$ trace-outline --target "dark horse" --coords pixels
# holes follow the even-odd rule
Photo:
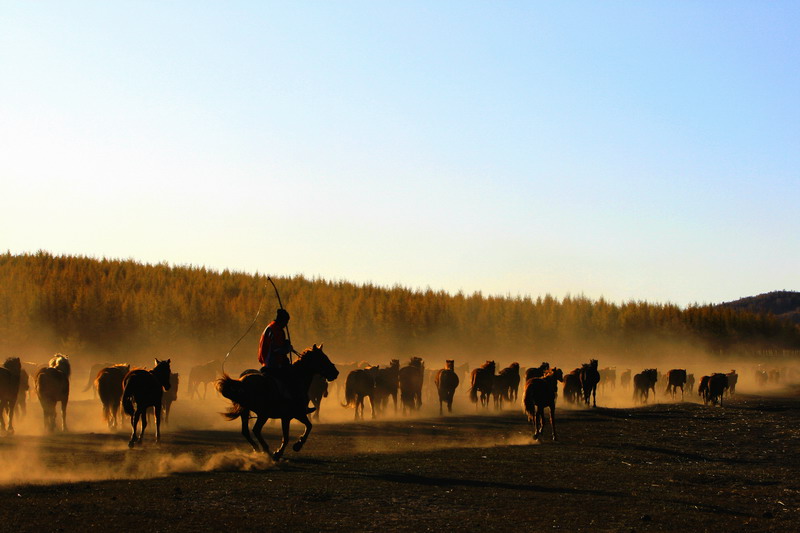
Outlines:
[[[447,403],[448,412],[452,412],[452,406],[455,390],[459,384],[459,377],[455,371],[454,360],[446,360],[445,368],[438,370],[434,380],[438,392],[440,412],[440,416],[443,413],[442,403]]]
[[[472,370],[471,377],[471,387],[469,391],[470,400],[478,406],[478,402],[480,399],[480,406],[489,407],[489,399],[493,389],[493,385],[495,374],[496,365],[494,361],[487,361],[480,367]]]
[[[534,440],[540,440],[544,424],[544,407],[549,408],[553,441],[557,440],[555,421],[555,406],[558,380],[563,382],[563,371],[557,367],[548,371],[543,378],[530,378],[526,383],[523,398],[524,411],[532,427]]]
[[[123,389],[123,380],[125,376],[130,370],[130,365],[126,364],[120,364],[103,368],[97,374],[94,385],[103,405],[103,415],[108,425],[108,427],[112,429],[117,427],[119,410]]]
[[[672,369],[667,372],[667,387],[665,393],[669,393],[674,400],[677,390],[679,387],[681,391],[681,398],[683,401],[684,391],[684,386],[687,382],[687,376],[686,369]]]
[[[380,412],[383,412],[388,403],[389,396],[393,397],[394,411],[396,414],[398,404],[397,399],[398,395],[400,363],[399,359],[392,359],[387,367],[378,369],[375,376],[375,398]]]
[[[633,377],[633,396],[634,400],[638,400],[643,403],[647,403],[649,392],[652,388],[654,397],[655,397],[655,385],[658,379],[658,374],[657,369],[646,369]]]
[[[153,406],[156,424],[155,439],[156,444],[160,442],[160,427],[163,391],[171,388],[170,379],[171,372],[170,365],[170,359],[160,361],[155,358],[155,368],[151,370],[137,369],[130,371],[123,379],[122,405],[125,413],[131,417],[132,434],[128,444],[129,448],[133,448],[137,442],[141,443],[147,423],[147,409]],[[137,425],[141,417],[141,432],[137,435]]]
[[[276,377],[258,373],[245,375],[237,380],[225,375],[216,381],[216,389],[234,404],[224,416],[230,420],[241,419],[243,435],[255,451],[269,452],[269,447],[260,432],[268,419],[272,418],[281,419],[282,431],[282,443],[272,456],[274,460],[280,459],[288,442],[291,419],[296,419],[305,425],[305,430],[293,447],[294,451],[299,452],[309,436],[312,425],[306,413],[308,404],[295,398],[290,399],[282,389],[289,388],[307,391],[314,374],[319,374],[329,381],[335,380],[340,373],[320,347],[314,346],[301,353],[295,362],[287,368],[280,384]],[[261,447],[251,437],[248,423],[251,411],[256,414],[256,421],[253,427],[253,433]]]
[[[364,400],[369,399],[372,412],[372,418],[374,419],[376,415],[376,385],[375,378],[379,368],[377,367],[371,367],[367,368],[353,370],[347,375],[345,387],[345,403],[342,404],[343,407],[353,407],[355,411],[354,420],[364,419]]]
[[[13,419],[15,408],[19,395],[21,376],[21,363],[18,357],[8,358],[0,369],[0,429],[8,434],[14,434],[13,423]],[[5,423],[5,414],[8,413],[8,424]]]
[[[35,377],[35,385],[43,411],[45,428],[49,432],[54,431],[56,426],[56,403],[61,402],[62,423],[61,427],[62,431],[67,432],[66,416],[70,385],[69,381],[71,369],[68,357],[57,353],[49,362],[48,367],[39,369]]]
[[[315,420],[319,420],[322,399],[328,396],[328,383],[326,379],[319,374],[315,374],[312,378],[308,392],[309,399],[315,408],[313,415]]]
[[[600,375],[598,369],[598,361],[595,359],[591,359],[590,363],[582,365],[580,376],[581,384],[585,403],[588,407],[590,397],[591,395],[592,402],[592,406],[596,408],[596,392],[597,386],[600,381]]]
[[[408,365],[399,369],[399,382],[402,410],[404,415],[407,409],[411,412],[421,409],[422,401],[422,390],[424,378],[424,361],[419,357],[412,357]]]

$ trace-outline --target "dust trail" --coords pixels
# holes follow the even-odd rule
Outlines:
[[[232,450],[197,456],[190,453],[171,453],[137,450],[108,454],[100,461],[81,462],[66,455],[62,458],[35,446],[20,446],[4,450],[0,462],[0,485],[66,483],[109,480],[133,480],[163,477],[181,473],[224,471],[258,471],[273,468],[274,463],[268,454]]]

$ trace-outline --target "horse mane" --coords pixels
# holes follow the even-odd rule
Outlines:
[[[71,367],[67,356],[58,352],[54,357],[50,359],[48,366],[51,368],[54,368],[60,371],[69,379],[71,372]]]

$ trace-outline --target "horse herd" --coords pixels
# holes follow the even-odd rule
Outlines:
[[[545,408],[549,409],[553,438],[556,439],[555,420],[555,403],[558,396],[558,382],[562,382],[563,399],[569,403],[595,407],[598,389],[615,388],[617,383],[616,368],[598,368],[598,360],[593,359],[568,373],[546,362],[521,371],[519,363],[515,362],[498,371],[495,361],[487,361],[464,377],[469,379],[468,397],[479,408],[502,409],[506,402],[513,403],[517,402],[520,383],[524,384],[522,406],[532,427],[535,440],[541,438]],[[403,368],[395,358],[385,367],[364,364],[348,372],[345,387],[345,406],[354,408],[356,420],[363,419],[365,400],[369,400],[373,419],[383,413],[390,397],[394,399],[396,413],[398,390],[403,414],[420,409],[423,385],[426,374],[423,359],[413,356]],[[624,390],[633,387],[633,401],[644,404],[656,395],[656,383],[660,380],[668,382],[664,393],[675,399],[679,390],[683,400],[685,389],[693,390],[695,378],[684,369],[672,369],[662,376],[654,367],[633,375],[629,369],[621,374],[619,383]],[[701,378],[698,393],[706,404],[721,405],[724,393],[734,394],[738,376],[734,370],[726,374],[718,372]],[[459,374],[456,370],[454,360],[446,360],[444,368],[432,372],[434,388],[438,397],[440,416],[443,412],[443,404],[451,412],[455,391],[459,384]]]
[[[598,388],[617,387],[616,368],[599,368],[596,358],[567,373],[545,361],[537,367],[523,369],[515,362],[498,371],[495,361],[488,361],[470,371],[467,365],[456,366],[454,360],[446,360],[443,368],[427,372],[422,357],[412,357],[404,367],[394,358],[384,367],[365,364],[334,365],[317,345],[301,354],[282,379],[254,370],[246,370],[236,380],[224,374],[219,378],[220,360],[192,367],[188,388],[190,397],[205,397],[208,383],[233,404],[225,416],[230,420],[241,419],[243,436],[258,451],[269,451],[260,431],[269,417],[282,419],[283,441],[272,457],[279,458],[287,445],[290,420],[296,419],[305,425],[305,430],[293,448],[300,451],[312,428],[305,406],[286,399],[286,389],[297,388],[308,392],[308,398],[316,408],[315,417],[319,417],[322,399],[328,396],[328,386],[341,372],[346,375],[342,389],[344,398],[343,407],[353,408],[356,421],[364,418],[365,400],[369,401],[372,419],[382,414],[392,405],[395,413],[401,408],[403,416],[421,410],[426,383],[432,383],[441,416],[445,407],[451,412],[456,391],[463,379],[469,383],[468,396],[477,409],[502,409],[505,403],[517,403],[520,384],[523,384],[522,407],[532,427],[534,439],[541,439],[545,409],[549,409],[552,438],[556,440],[555,405],[561,381],[564,401],[595,407]],[[103,415],[110,429],[118,427],[119,407],[130,417],[132,429],[129,448],[141,442],[147,423],[148,410],[154,413],[156,443],[160,438],[161,419],[168,421],[170,407],[175,398],[180,376],[171,371],[169,359],[162,361],[156,359],[154,369],[131,368],[128,364],[103,364],[94,366],[86,390],[93,386],[102,403]],[[28,370],[32,370],[34,387],[42,407],[46,432],[57,429],[56,404],[61,403],[61,431],[67,431],[67,407],[69,395],[70,364],[67,356],[57,353],[44,368],[34,368],[16,358],[9,358],[0,369],[0,430],[12,434],[15,410],[25,413],[25,399],[29,386]],[[644,404],[655,394],[656,383],[662,379],[668,383],[665,392],[675,398],[679,388],[683,399],[684,388],[693,389],[695,377],[684,369],[673,369],[663,375],[652,367],[632,376],[630,369],[622,373],[618,382],[623,389],[633,386],[633,399]],[[738,375],[733,371],[702,376],[698,391],[705,404],[721,405],[724,393],[734,394]],[[250,436],[250,418],[256,419],[252,429],[255,440]]]

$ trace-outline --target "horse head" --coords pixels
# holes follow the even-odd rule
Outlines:
[[[555,367],[553,367],[553,368],[549,370],[549,375],[553,376],[555,380],[563,382],[564,381],[563,376],[563,370],[559,368]]]
[[[298,362],[308,366],[313,372],[322,375],[328,381],[333,381],[338,377],[339,372],[322,349],[322,343],[318,347],[315,343],[313,347],[305,350],[300,354]]]
[[[151,372],[157,379],[165,390],[170,390],[171,385],[170,378],[171,370],[170,365],[171,359],[159,360],[155,359],[156,366]]]
[[[17,357],[9,357],[4,361],[3,367],[10,371],[14,374],[20,374],[21,370],[21,360]]]
[[[446,362],[445,369],[453,371],[454,369],[454,360],[446,360]]]

